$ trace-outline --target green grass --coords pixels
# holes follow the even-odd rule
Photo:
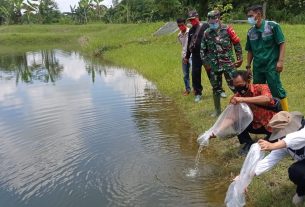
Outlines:
[[[174,100],[180,111],[176,113],[182,113],[193,128],[194,133],[198,134],[209,128],[215,120],[208,115],[213,112],[212,89],[204,72],[202,77],[204,89],[203,101],[199,104],[194,103],[193,96],[182,97],[183,87],[180,54],[181,47],[177,42],[175,34],[159,37],[155,37],[151,34],[160,27],[162,23],[149,24],[109,25],[98,24],[81,26],[73,25],[56,25],[48,26],[42,25],[20,26],[0,26],[0,54],[28,50],[47,48],[75,49],[88,56],[97,56],[117,65],[135,69],[148,79],[154,82],[162,93]],[[305,48],[304,37],[305,25],[283,25],[282,28],[286,36],[287,44],[285,67],[281,77],[284,86],[287,91],[291,111],[297,110],[305,113],[304,103],[305,97],[303,90],[305,74],[304,66],[305,60],[304,50]],[[288,179],[287,168],[292,163],[291,159],[287,159],[271,171],[255,179],[249,189],[248,206],[262,207],[277,206],[291,206],[291,199],[295,189],[293,185]],[[223,140],[214,139],[208,149],[204,151],[205,156],[213,155],[212,161],[218,163],[224,167],[218,173],[220,178],[214,183],[229,183],[231,174],[238,174],[243,161],[236,153],[239,146],[237,139]],[[234,25],[237,33],[241,38],[244,48],[248,25]],[[222,99],[223,109],[227,104],[229,99]],[[226,92],[231,95],[224,81]],[[222,188],[223,193],[227,190]]]

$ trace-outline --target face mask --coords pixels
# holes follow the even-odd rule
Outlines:
[[[248,86],[246,85],[242,86],[235,87],[235,90],[241,95],[245,95],[248,91]]]
[[[200,22],[196,20],[198,19],[193,19],[189,22],[193,25],[191,26],[197,26],[199,23]]]
[[[182,25],[178,26],[181,32],[182,30],[182,32],[186,31],[187,27],[185,25]]]
[[[253,26],[254,25],[257,23],[257,19],[256,21],[254,17],[248,17],[248,23]]]
[[[215,30],[219,28],[219,23],[212,23],[210,24],[209,25],[209,26],[211,30]]]

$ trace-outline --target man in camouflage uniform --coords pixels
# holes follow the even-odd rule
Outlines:
[[[210,81],[213,88],[213,97],[214,101],[215,111],[212,115],[217,117],[221,112],[220,97],[221,91],[221,84],[222,74],[224,74],[227,83],[230,89],[235,92],[232,79],[232,75],[236,70],[236,68],[240,67],[242,63],[242,49],[239,38],[236,34],[232,27],[222,24],[220,20],[220,11],[215,10],[208,13],[208,22],[210,27],[206,30],[203,36],[201,44],[201,57],[203,62],[211,66],[211,77]],[[237,59],[236,63],[233,54],[233,44],[235,52]]]

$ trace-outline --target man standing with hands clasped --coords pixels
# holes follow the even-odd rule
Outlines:
[[[268,21],[264,19],[263,14],[263,9],[261,5],[256,5],[249,8],[247,13],[248,19],[248,23],[252,26],[248,32],[247,36],[246,49],[248,51],[247,56],[247,67],[248,72],[251,72],[251,64],[253,59],[253,84],[263,84],[267,83],[271,91],[273,97],[278,97],[281,101],[282,108],[284,111],[288,111],[288,102],[286,96],[286,92],[282,86],[280,78],[280,74],[283,70],[284,59],[285,51],[285,39],[279,24],[273,21]]]

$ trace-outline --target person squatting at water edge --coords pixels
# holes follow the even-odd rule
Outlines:
[[[183,78],[184,82],[185,90],[183,94],[185,96],[189,95],[191,91],[190,82],[189,72],[190,70],[190,58],[188,62],[184,62],[185,56],[186,58],[188,39],[189,29],[186,24],[186,20],[182,18],[178,18],[176,22],[177,22],[177,25],[180,31],[178,34],[178,40],[180,43],[182,47],[181,58],[182,56],[182,66]]]
[[[230,89],[235,92],[234,86],[233,85],[232,76],[236,69],[241,66],[242,62],[242,48],[240,43],[240,39],[235,32],[233,28],[222,23],[220,19],[220,13],[217,9],[209,12],[207,16],[209,25],[209,27],[204,33],[201,43],[201,58],[204,64],[211,66],[211,76],[210,80],[213,90],[213,96],[215,112],[211,115],[215,117],[221,114],[221,108],[220,99],[222,91],[222,74],[224,74],[227,83]],[[233,46],[235,51],[237,61],[235,62],[233,55]]]
[[[266,135],[265,139],[269,138],[271,134],[271,128],[267,126],[269,122],[276,113],[281,110],[280,104],[277,99],[273,98],[269,88],[267,84],[252,84],[250,75],[247,71],[241,70],[237,70],[233,77],[233,84],[237,92],[231,99],[230,102],[231,104],[246,103],[250,108],[253,114],[253,121],[242,133],[238,135],[239,142],[244,145],[239,152],[242,155],[246,155],[254,142],[251,138],[249,133],[256,134],[262,134]]]
[[[234,104],[245,103],[249,106],[252,112],[253,116],[253,120],[247,128],[237,136],[241,145],[243,144],[242,148],[238,151],[240,155],[246,155],[254,142],[251,137],[249,133],[256,134],[264,134],[266,139],[268,140],[271,134],[271,128],[267,126],[269,122],[276,113],[281,110],[280,104],[276,99],[272,97],[270,90],[267,84],[251,84],[251,74],[244,70],[237,70],[233,76],[233,84],[237,92],[230,100],[230,104]],[[228,117],[219,128],[218,130],[221,131],[234,123],[238,117]],[[216,138],[213,133],[210,138]]]
[[[253,59],[253,84],[263,84],[267,83],[270,89],[273,96],[278,98],[281,100],[281,104],[284,111],[288,111],[288,104],[286,92],[282,85],[280,78],[280,74],[283,70],[285,51],[285,38],[283,33],[279,24],[273,21],[268,21],[264,19],[263,14],[263,9],[261,5],[256,5],[249,8],[247,12],[248,19],[248,23],[252,25],[248,32],[247,37],[246,45],[245,49],[248,51],[247,56],[247,64],[246,68],[251,72],[251,64]]]
[[[202,62],[200,56],[200,47],[202,36],[204,32],[209,26],[207,23],[203,23],[202,25],[199,19],[199,14],[195,11],[190,11],[188,15],[188,19],[187,20],[191,23],[192,27],[189,31],[188,38],[187,50],[186,55],[184,59],[184,64],[190,63],[189,62],[191,55],[192,57],[192,84],[194,92],[195,98],[195,102],[199,102],[201,100],[202,96],[202,92],[203,88],[201,82]]]
[[[275,115],[270,121],[268,126],[272,128],[272,133],[269,139],[271,142],[261,139],[258,142],[258,143],[263,151],[272,151],[263,160],[259,161],[255,168],[255,176],[258,176],[268,171],[276,165],[285,155],[290,154],[296,162],[291,165],[288,169],[288,174],[289,178],[296,186],[296,192],[292,199],[292,203],[297,206],[303,206],[305,199],[305,127],[304,129],[305,122],[303,114],[299,112],[291,112],[281,111]]]

